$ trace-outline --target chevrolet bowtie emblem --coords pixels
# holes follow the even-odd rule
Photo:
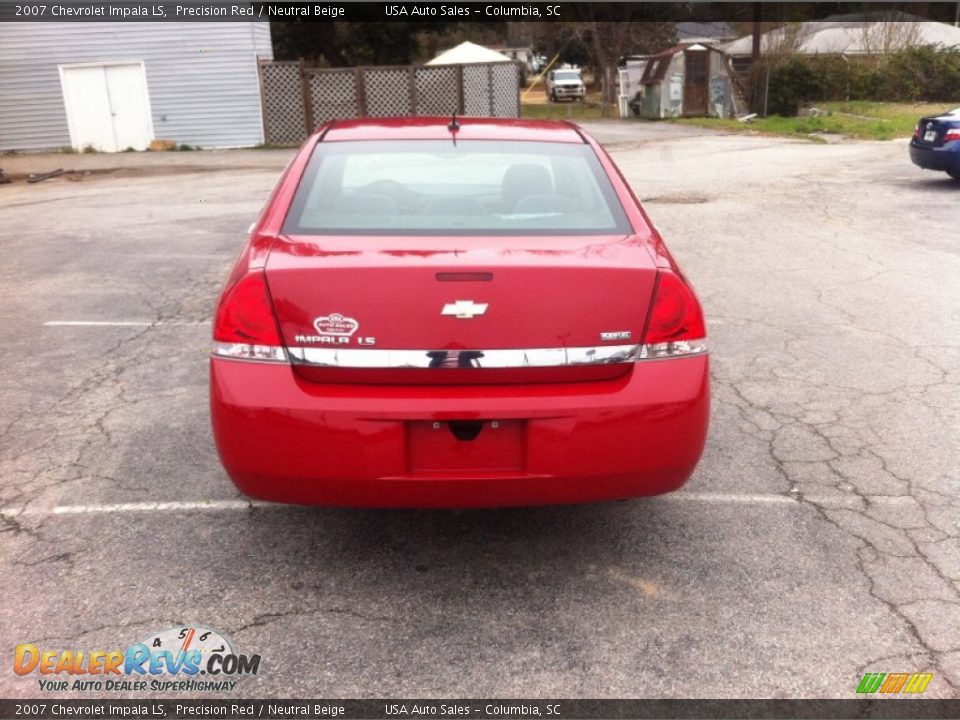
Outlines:
[[[440,315],[453,316],[460,319],[471,319],[485,313],[488,306],[488,303],[475,303],[471,300],[458,300],[453,303],[448,303],[444,305]]]

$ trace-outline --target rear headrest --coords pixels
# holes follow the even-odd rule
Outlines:
[[[556,194],[548,193],[535,194],[527,195],[519,199],[513,208],[513,213],[560,213],[570,209],[570,201]]]
[[[502,199],[506,208],[513,209],[518,200],[528,195],[537,194],[550,194],[554,191],[551,174],[544,166],[530,163],[512,165],[506,170],[502,182]]]
[[[395,201],[386,195],[360,192],[352,192],[343,196],[336,208],[339,212],[374,215],[399,215],[399,209]]]

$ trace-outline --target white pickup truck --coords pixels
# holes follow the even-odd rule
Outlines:
[[[546,88],[549,99],[554,102],[567,99],[575,100],[583,100],[586,92],[580,69],[576,68],[562,68],[549,71],[546,78]]]

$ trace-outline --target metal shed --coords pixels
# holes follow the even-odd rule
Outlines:
[[[729,117],[736,112],[733,88],[726,56],[717,48],[701,43],[683,43],[653,56],[637,56],[625,58],[620,69],[621,115],[635,114],[652,119],[683,116]]]
[[[264,142],[257,59],[273,59],[269,23],[231,21],[219,23],[0,23],[0,150],[36,150],[66,147],[112,151],[146,148],[154,138],[206,148],[251,146]]]

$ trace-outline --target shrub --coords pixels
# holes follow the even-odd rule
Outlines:
[[[887,93],[891,99],[902,100],[915,100],[952,101],[960,99],[960,50],[939,51],[933,46],[917,46],[904,49],[890,56],[886,64]]]
[[[933,46],[913,46],[885,56],[857,57],[844,57],[837,55],[813,56],[793,56],[784,62],[770,65],[768,113],[796,115],[803,103],[834,100],[859,100],[911,102],[920,100],[954,102],[960,100],[960,49],[943,50]],[[760,100],[754,107],[761,107],[765,66],[752,69],[753,86]]]
[[[807,62],[795,56],[785,63],[770,70],[768,103],[767,108],[768,113],[784,116],[796,116],[803,102],[818,94],[819,85],[817,75]]]

